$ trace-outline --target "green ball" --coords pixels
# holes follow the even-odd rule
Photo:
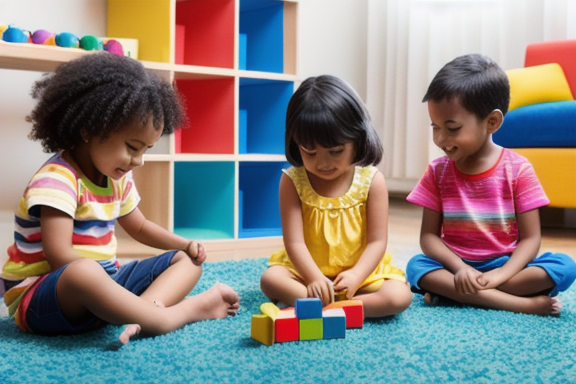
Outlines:
[[[91,35],[86,35],[81,38],[79,43],[80,47],[81,48],[85,50],[101,50],[103,49],[103,45],[102,41],[95,36]]]

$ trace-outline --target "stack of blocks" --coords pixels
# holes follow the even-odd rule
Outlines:
[[[341,338],[345,338],[345,330],[351,328],[362,328],[364,316],[362,302],[358,300],[347,300],[335,302],[323,308],[321,300],[317,298],[297,299],[295,306],[281,310],[275,305],[271,303],[265,303],[261,305],[261,314],[252,315],[251,328],[251,337],[256,340],[266,345],[271,345],[275,342],[283,342],[303,340],[311,340]]]

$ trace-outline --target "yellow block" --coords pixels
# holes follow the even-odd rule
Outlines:
[[[263,314],[256,314],[252,316],[251,323],[251,338],[256,340],[268,346],[274,344],[274,320],[270,316]]]
[[[550,207],[569,208],[576,208],[576,148],[514,148],[513,151],[525,157],[531,162],[540,181],[550,201]]]
[[[509,70],[506,71],[510,84],[510,98],[509,111],[524,106],[548,102],[574,100],[574,99],[562,68],[559,64],[554,63]]]

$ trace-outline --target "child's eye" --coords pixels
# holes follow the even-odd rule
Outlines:
[[[344,151],[343,149],[339,149],[337,150],[332,150],[331,149],[330,154],[335,156],[338,155],[342,154]]]
[[[127,143],[126,145],[129,150],[134,151],[138,151],[138,149],[131,145]]]
[[[460,127],[456,127],[458,128],[447,128],[448,131],[453,133],[456,132],[462,128]]]

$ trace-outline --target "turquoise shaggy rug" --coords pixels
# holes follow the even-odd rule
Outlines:
[[[242,308],[237,317],[196,323],[164,336],[137,339],[120,348],[116,341],[122,328],[114,326],[75,336],[49,337],[24,334],[7,318],[0,319],[0,383],[281,383],[499,383],[514,384],[547,383],[576,384],[576,291],[574,287],[560,296],[564,304],[563,313],[558,317],[543,317],[464,307],[446,304],[434,307],[426,307],[421,296],[415,296],[412,306],[405,312],[392,318],[365,322],[364,328],[347,330],[345,339],[279,343],[267,347],[249,338],[251,317],[266,299],[259,289],[259,277],[266,266],[264,259],[207,263],[197,291],[205,290],[219,280],[230,285],[240,293]]]

